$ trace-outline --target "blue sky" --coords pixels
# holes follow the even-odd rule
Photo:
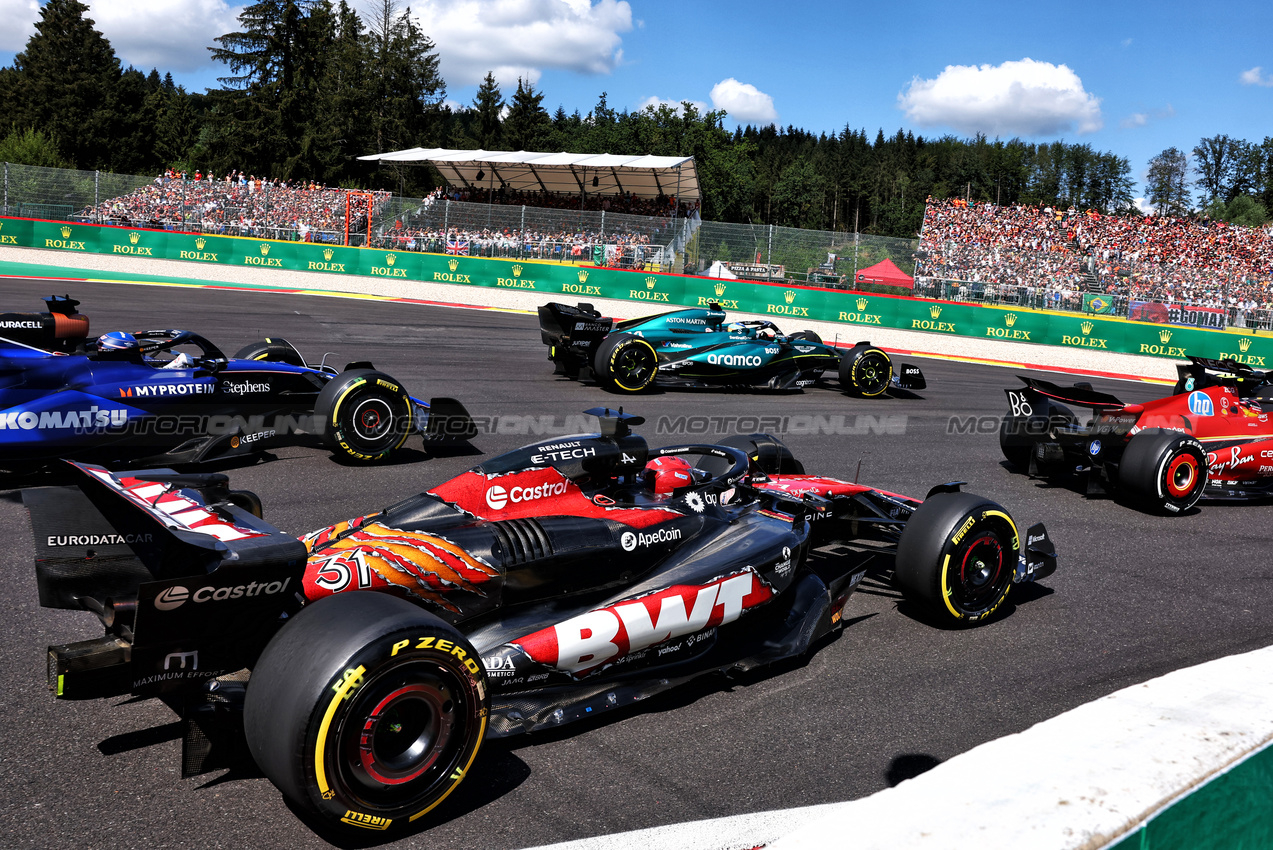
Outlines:
[[[411,7],[439,48],[450,101],[470,104],[480,76],[493,69],[507,94],[521,75],[534,81],[548,108],[587,113],[604,90],[612,107],[636,109],[655,99],[729,109],[728,123],[775,123],[828,133],[850,127],[891,134],[900,128],[931,137],[985,132],[991,137],[1086,143],[1127,158],[1139,183],[1150,158],[1172,145],[1189,153],[1201,138],[1221,133],[1258,143],[1273,130],[1273,3],[1239,0],[1208,12],[1194,2],[963,3],[737,2],[643,0],[422,0]],[[168,71],[190,90],[214,86],[220,70],[205,59],[211,39],[234,28],[239,5],[222,0],[88,0],[92,15],[125,64]],[[36,0],[0,0],[0,63],[9,63],[28,37],[38,9]]]

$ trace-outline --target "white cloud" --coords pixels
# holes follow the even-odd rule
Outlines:
[[[1257,66],[1241,73],[1240,78],[1240,82],[1244,85],[1255,85],[1265,87],[1273,87],[1273,74],[1263,74],[1263,70],[1261,66]]]
[[[654,96],[650,96],[639,103],[637,107],[637,111],[642,111],[647,107],[653,107],[657,110],[658,106],[665,105],[671,107],[677,115],[683,115],[683,109],[682,101],[676,100],[665,99]],[[689,101],[701,115],[701,114],[709,110],[707,104],[701,101]]]
[[[1147,112],[1133,113],[1120,121],[1120,128],[1131,129],[1145,126],[1152,122],[1174,117],[1175,111],[1173,105],[1169,104],[1164,108]]]
[[[95,26],[111,43],[123,66],[133,65],[143,72],[155,67],[161,72],[185,72],[215,66],[208,49],[216,37],[239,30],[237,17],[244,6],[232,6],[223,0],[87,0],[90,10],[87,16],[95,21]]]
[[[35,33],[34,24],[40,14],[37,0],[0,0],[0,21],[8,22],[0,30],[0,52],[20,52],[24,49],[29,38]]]
[[[1146,215],[1153,215],[1155,212],[1155,208],[1150,204],[1146,198],[1142,197],[1137,197],[1133,199],[1134,206],[1142,213]]]
[[[1100,99],[1085,91],[1079,77],[1069,67],[1025,58],[1019,61],[1008,61],[998,66],[948,66],[933,80],[913,78],[907,90],[898,95],[898,104],[910,120],[922,127],[947,126],[964,133],[985,133],[990,136],[1051,136],[1074,130],[1081,134],[1099,130],[1103,125],[1100,109]]]
[[[504,89],[520,77],[537,82],[544,68],[560,69],[585,74],[608,74],[622,62],[621,34],[633,29],[632,9],[625,0],[499,0],[434,0],[411,7],[422,29],[437,45],[442,76],[449,86],[461,87],[479,83],[490,70]]]
[[[740,82],[731,77],[720,82],[711,89],[710,96],[714,109],[724,109],[732,119],[739,122],[749,122],[766,125],[777,122],[778,116],[771,96],[760,91],[753,85]]]

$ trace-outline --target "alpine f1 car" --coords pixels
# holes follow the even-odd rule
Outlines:
[[[1189,357],[1189,364],[1180,364],[1172,396],[1142,404],[1127,404],[1082,382],[1066,388],[1038,379],[1022,377],[1025,386],[1005,390],[1010,408],[1002,422],[999,441],[1004,455],[1015,468],[1045,478],[1086,472],[1088,494],[1121,493],[1146,510],[1179,515],[1203,499],[1226,501],[1263,500],[1273,496],[1273,423],[1264,407],[1273,405],[1273,376],[1232,361]],[[1090,423],[1081,425],[1070,406],[1092,409]]]
[[[707,308],[685,309],[616,323],[583,302],[575,307],[553,302],[538,309],[542,340],[549,347],[556,374],[575,379],[592,379],[615,392],[636,393],[657,385],[695,387],[716,386],[758,386],[783,390],[813,386],[827,370],[835,370],[842,390],[861,397],[877,397],[892,389],[918,390],[927,386],[920,368],[905,363],[896,375],[889,354],[865,341],[845,350],[824,343],[811,329],[785,335],[771,322],[762,320],[726,323],[726,313],[714,302]]]
[[[427,403],[408,395],[400,382],[365,362],[350,363],[341,371],[323,362],[310,366],[286,339],[268,339],[245,347],[231,358],[198,333],[182,330],[151,330],[133,334],[114,332],[88,340],[89,319],[77,313],[74,299],[53,298],[48,313],[0,314],[0,468],[19,471],[41,466],[58,457],[107,462],[194,463],[242,455],[285,444],[316,444],[352,462],[371,462],[388,456],[416,432],[429,441],[470,439],[476,431],[466,409],[454,399],[436,398]]]
[[[223,473],[178,475],[166,470],[119,472],[77,463],[80,486],[24,490],[36,540],[36,569],[42,606],[93,610],[106,628],[101,638],[49,647],[49,687],[62,700],[125,694],[161,697],[185,718],[184,774],[218,768],[231,740],[244,741],[254,761],[290,801],[336,823],[376,830],[404,827],[422,817],[454,790],[469,771],[484,739],[549,728],[622,707],[710,671],[744,670],[802,654],[842,624],[845,607],[868,568],[887,568],[914,612],[954,625],[978,624],[1001,610],[1014,584],[1042,578],[1056,569],[1055,551],[1041,523],[1023,533],[1003,507],[950,484],[934,487],[925,500],[811,474],[774,438],[759,434],[715,444],[651,448],[630,429],[640,418],[596,409],[601,432],[548,440],[508,452],[389,508],[314,531],[298,541],[263,522],[257,497],[230,489]]]

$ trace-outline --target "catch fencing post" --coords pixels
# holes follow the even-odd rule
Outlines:
[[[100,171],[95,170],[94,175],[95,176],[94,183],[94,210],[98,212],[100,221],[100,209],[99,211],[100,197],[99,187],[100,179]]]
[[[526,209],[525,205],[521,205],[521,213],[518,242],[518,257],[523,259],[522,252],[526,243],[525,236],[525,219]]]

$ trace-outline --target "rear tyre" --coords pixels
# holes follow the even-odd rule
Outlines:
[[[252,672],[244,707],[244,727],[249,749],[261,770],[288,799],[333,824],[381,830],[405,826],[431,810],[450,794],[469,771],[483,740],[488,711],[484,672],[474,648],[456,629],[406,600],[379,592],[339,593],[305,608],[270,641]]]
[[[1119,465],[1118,483],[1144,510],[1164,514],[1180,514],[1193,507],[1202,496],[1208,477],[1205,448],[1191,436],[1175,431],[1151,429],[1136,434],[1129,442]]]
[[[848,393],[867,398],[878,397],[888,390],[893,374],[891,359],[883,350],[865,343],[861,343],[842,355],[839,365],[839,377],[841,388]]]
[[[284,339],[274,338],[261,341],[247,345],[236,352],[233,359],[278,362],[296,366],[306,366],[305,362],[295,347]]]
[[[402,446],[412,429],[413,404],[409,396],[398,382],[384,373],[369,369],[352,369],[338,375],[324,387],[315,404],[315,414],[323,423],[323,439],[326,446],[336,455],[357,463],[372,463],[383,459]]]
[[[971,625],[986,620],[1001,606],[1010,591],[1017,564],[1020,541],[1015,524],[1005,510],[994,502],[969,493],[938,493],[925,500],[907,522],[898,545],[895,568],[895,581],[906,598],[933,616],[958,625]]]
[[[649,389],[654,383],[657,372],[657,355],[652,345],[643,338],[632,334],[621,333],[608,335],[600,344],[594,358],[594,372],[603,386],[618,392],[637,393]]]

